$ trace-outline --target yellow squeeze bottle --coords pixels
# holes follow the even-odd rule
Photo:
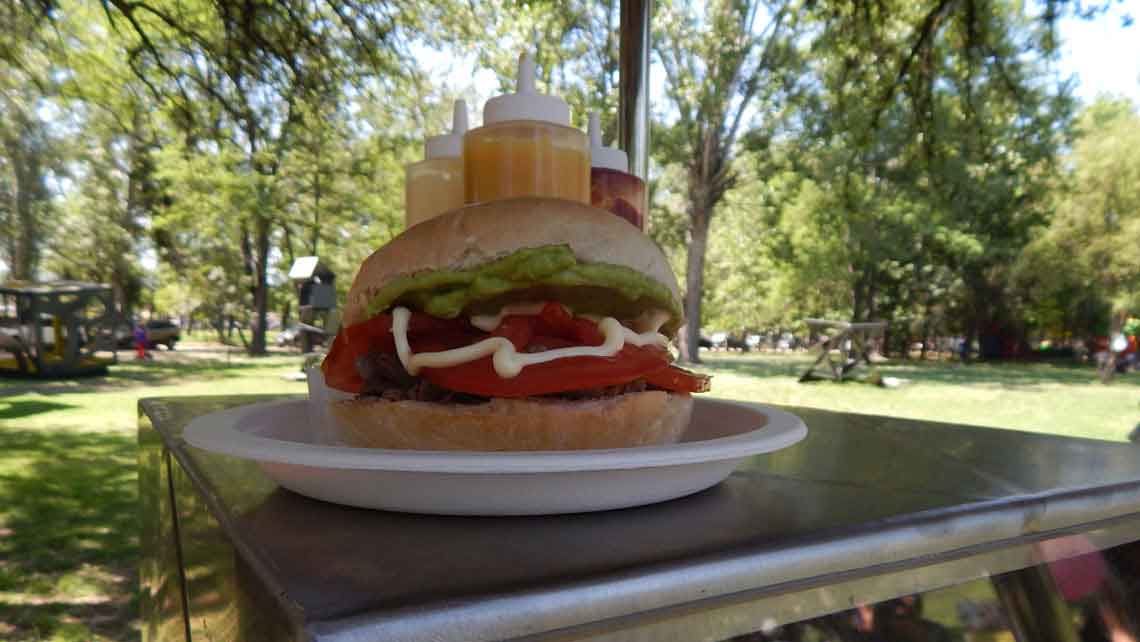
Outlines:
[[[590,160],[588,140],[584,132],[570,126],[569,105],[559,97],[537,93],[535,86],[535,62],[529,55],[522,55],[519,62],[517,93],[498,96],[489,100],[484,107],[484,126],[468,131],[463,140],[464,193],[466,205],[519,197],[551,197],[590,204]]]
[[[450,133],[427,138],[425,142],[425,160],[406,166],[405,194],[406,228],[448,211],[462,207],[464,203],[463,190],[464,185],[462,151],[463,137],[468,128],[466,105],[462,99],[454,102],[452,129]]]

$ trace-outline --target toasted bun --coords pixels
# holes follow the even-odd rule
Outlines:
[[[351,446],[393,449],[485,451],[546,451],[615,448],[676,443],[688,425],[692,409],[692,398],[688,395],[671,394],[661,391],[647,391],[598,400],[576,401],[495,398],[484,404],[462,405],[410,401],[390,402],[375,397],[329,402],[329,408],[338,422],[342,440]]]
[[[563,200],[531,198],[522,198],[461,208],[413,226],[376,251],[364,261],[349,291],[343,318],[346,325],[368,320],[367,305],[377,290],[396,278],[428,270],[471,268],[525,248],[566,244],[580,261],[612,264],[631,268],[667,287],[679,309],[680,294],[677,281],[663,252],[649,237],[621,218],[606,211]]]

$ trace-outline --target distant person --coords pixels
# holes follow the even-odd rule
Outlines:
[[[958,352],[959,358],[962,363],[966,363],[969,361],[971,350],[970,342],[965,337],[958,342]]]
[[[136,349],[136,359],[141,360],[149,358],[149,355],[147,351],[147,334],[145,329],[141,323],[135,325],[133,332],[133,337]]]

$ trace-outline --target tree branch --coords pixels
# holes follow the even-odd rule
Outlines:
[[[958,0],[939,0],[938,4],[924,18],[919,30],[919,36],[908,54],[901,63],[895,79],[884,91],[872,114],[870,131],[877,129],[882,113],[894,97],[895,91],[905,82],[908,77],[911,65],[929,46],[943,17]]]

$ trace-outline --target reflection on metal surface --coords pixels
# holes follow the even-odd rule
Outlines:
[[[188,635],[195,641],[272,640],[299,639],[291,624],[295,619],[284,616],[279,596],[267,590],[251,570],[211,512],[206,498],[211,496],[210,487],[196,483],[187,476],[184,462],[168,456],[172,466],[169,473],[161,473],[161,461],[153,456],[154,449],[161,447],[160,434],[182,455],[181,442],[168,430],[171,425],[184,426],[192,416],[235,405],[234,398],[215,398],[195,404],[166,403],[159,400],[144,400],[139,407],[146,413],[140,421],[140,483],[143,490],[144,556],[142,579],[146,639],[154,642],[183,639]],[[154,607],[148,607],[148,594],[157,592],[147,587],[156,584],[151,559],[158,559],[146,542],[158,542],[149,532],[162,528],[167,548],[163,550],[162,577],[166,584],[162,590],[172,594],[179,566],[176,561],[179,551],[185,578],[187,607],[185,616],[180,604],[177,613],[177,626],[185,630],[173,633],[173,611],[168,609],[159,618]],[[239,493],[234,504],[241,505],[242,499],[257,504],[274,486],[261,476],[254,465],[236,459],[223,462],[201,462],[196,469],[208,472],[219,480],[225,480],[227,472]],[[159,473],[169,494],[151,490]],[[158,512],[154,506],[165,498],[165,506]],[[148,446],[148,430],[154,443],[154,448]],[[180,547],[174,545],[176,533]]]
[[[1061,599],[1056,586],[1046,567],[1032,567],[1013,572],[993,576],[992,582],[1001,600],[1018,642],[1077,642],[1078,638],[1073,627],[1073,619],[1068,607]]]
[[[140,527],[140,559],[139,563],[141,636],[144,642],[170,642],[187,639],[184,604],[176,537],[173,528],[173,513],[171,504],[168,453],[148,417],[140,414],[138,436],[138,473],[140,512],[143,517]]]
[[[811,427],[807,441],[774,455],[754,458],[719,487],[661,505],[595,514],[518,518],[466,518],[410,515],[350,509],[275,490],[254,464],[189,449],[178,436],[192,416],[259,399],[208,398],[144,402],[176,459],[179,516],[188,523],[183,534],[192,616],[208,613],[194,630],[241,631],[261,613],[321,640],[478,640],[503,638],[637,640],[718,640],[959,584],[1086,552],[1052,544],[1083,534],[1091,551],[1140,539],[1140,465],[1131,446],[794,408]]]
[[[1137,619],[1140,614],[1140,543],[1135,542],[1103,551],[1083,536],[1078,535],[1054,542],[1042,543],[1047,555],[1055,555],[1059,550],[1067,554],[1079,553],[1074,556],[1056,560],[1048,564],[1048,571],[1061,596],[1072,610],[1076,610],[1080,639],[1084,642],[1136,642],[1140,637]]]
[[[181,469],[175,468],[173,476],[186,577],[190,631],[193,642],[232,642],[285,641],[298,639],[272,595],[267,592],[235,550],[223,531]]]
[[[629,154],[630,172],[644,180],[648,180],[649,143],[649,104],[648,85],[650,69],[650,22],[652,11],[652,0],[620,0],[619,93],[619,146]]]
[[[1043,559],[1083,550],[1084,554],[996,576],[989,580],[976,580],[951,587],[860,606],[839,613],[779,626],[771,626],[729,639],[733,642],[746,642],[827,640],[834,642],[1026,642],[1077,642],[1136,642],[1135,612],[1140,600],[1140,544],[1134,542],[1098,552],[1096,543],[1081,536],[1057,538],[1040,543]]]
[[[936,621],[951,628],[972,626],[979,635],[970,639],[1013,642],[1012,632],[1005,637],[989,638],[980,633],[994,630],[994,610],[1000,611],[996,596],[988,580],[971,580],[1035,565],[1043,562],[1042,549],[1037,543],[1029,542],[1021,545],[965,555],[956,560],[911,568],[896,566],[869,570],[870,575],[861,578],[846,574],[815,578],[814,582],[791,583],[688,604],[682,608],[658,610],[556,631],[533,640],[569,640],[588,639],[596,642],[715,641],[758,632],[782,631],[785,625],[822,618],[826,622],[834,622],[834,617],[858,618],[857,607],[929,592],[926,596],[927,614],[950,612],[947,602],[963,592],[956,586],[968,581],[971,588],[965,594],[975,596],[977,604],[964,606],[961,625],[953,618],[943,617]],[[1090,531],[1089,542],[1100,549],[1133,541],[1140,530],[1140,516]]]
[[[983,579],[922,594],[913,594],[873,604],[863,604],[838,613],[785,625],[768,627],[762,630],[730,638],[731,642],[765,642],[778,640],[786,642],[828,641],[839,642],[1013,642],[1013,638],[991,585]]]

